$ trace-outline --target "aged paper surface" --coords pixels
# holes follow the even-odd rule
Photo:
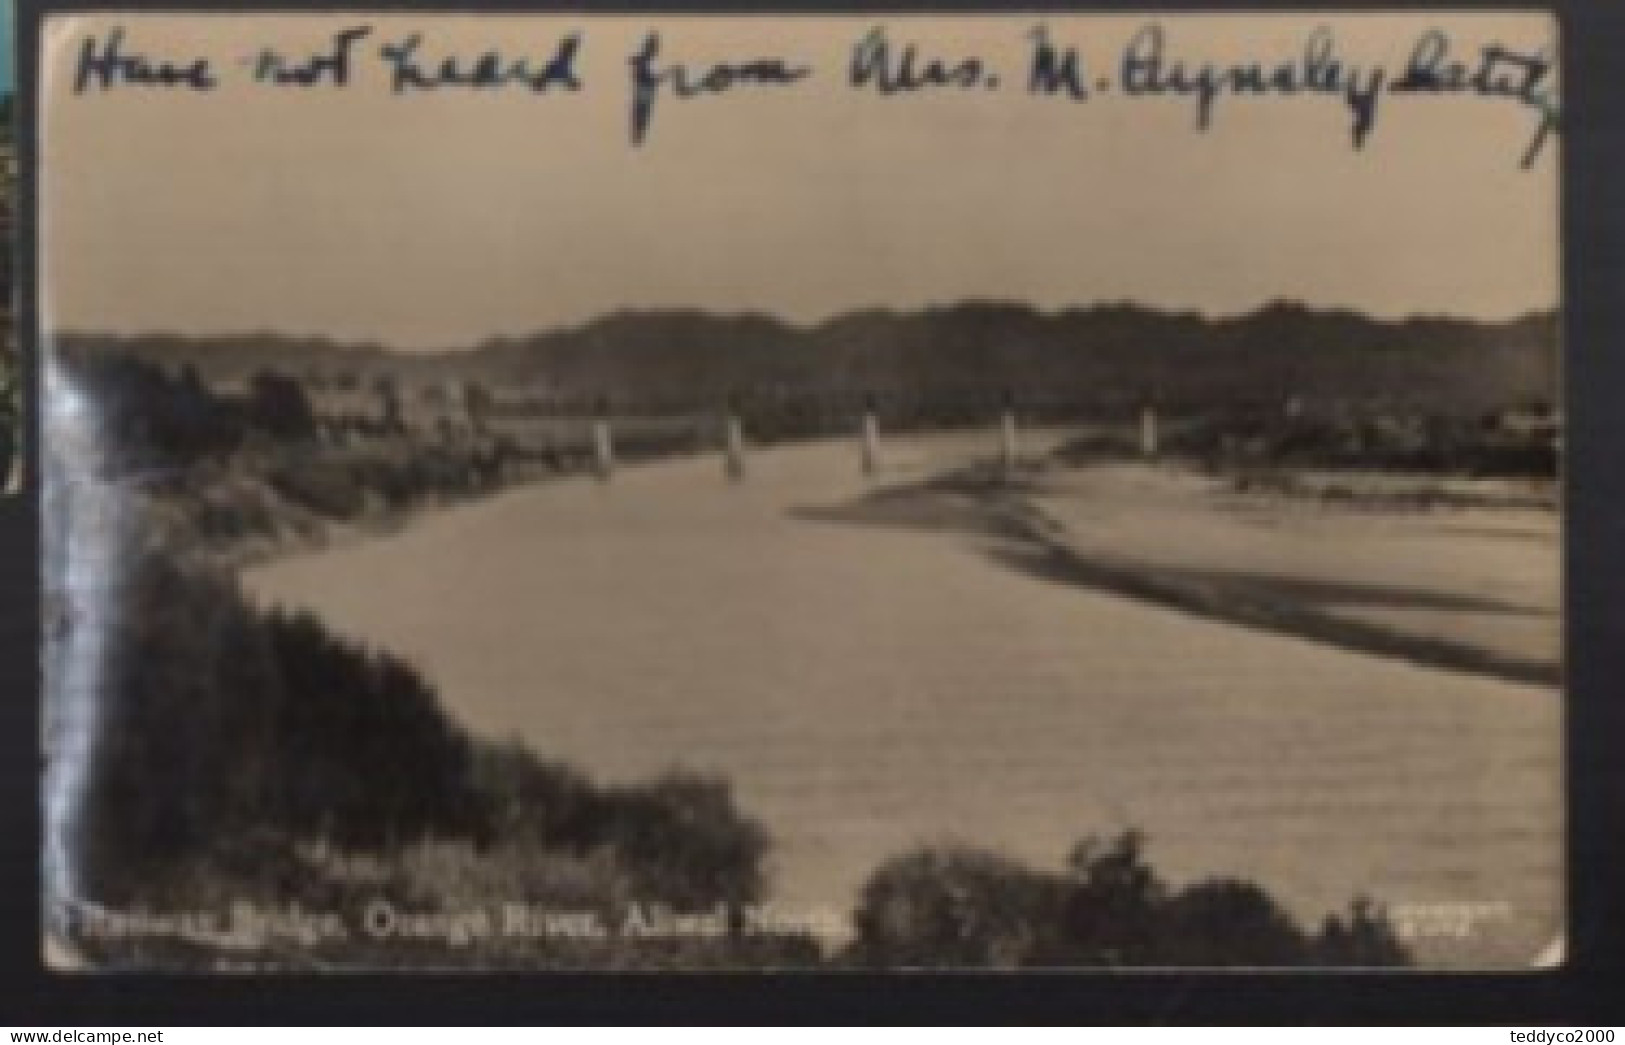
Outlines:
[[[45,884],[53,961],[116,968],[1526,967],[1563,958],[1556,36],[1549,19],[1526,14],[789,17],[345,15],[64,16],[47,24],[42,57],[40,219],[47,643]]]

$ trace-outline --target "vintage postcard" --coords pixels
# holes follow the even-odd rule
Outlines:
[[[1559,266],[1560,74],[1557,23],[1532,13],[783,16],[151,13],[48,16],[38,45],[41,466],[45,567],[45,955],[54,966],[89,970],[1171,968],[1529,969],[1565,960]]]

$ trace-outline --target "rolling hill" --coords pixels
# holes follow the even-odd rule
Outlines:
[[[60,335],[56,344],[69,351],[124,351],[172,366],[194,364],[210,380],[234,380],[265,367],[302,375],[341,372],[387,373],[414,381],[470,380],[496,387],[521,386],[561,398],[612,396],[617,402],[680,407],[715,403],[733,394],[773,397],[883,395],[980,401],[1009,393],[1022,401],[1123,402],[1150,396],[1171,404],[1223,403],[1296,396],[1343,401],[1403,404],[1443,413],[1475,412],[1521,399],[1558,397],[1559,323],[1553,311],[1495,323],[1432,316],[1393,321],[1279,301],[1242,316],[1218,319],[1127,304],[1105,304],[1046,313],[1018,303],[968,302],[916,311],[865,310],[848,313],[811,326],[796,326],[765,315],[719,315],[696,310],[621,311],[575,326],[522,337],[494,339],[463,350],[412,354],[391,352],[379,345],[349,345],[264,334],[223,337]]]

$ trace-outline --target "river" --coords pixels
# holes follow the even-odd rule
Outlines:
[[[623,469],[608,484],[575,479],[516,488],[484,502],[427,514],[398,535],[273,562],[245,578],[260,599],[314,608],[335,628],[404,655],[436,682],[450,711],[477,733],[518,738],[603,780],[635,779],[678,765],[726,773],[741,804],[772,830],[774,894],[786,906],[846,910],[869,871],[885,858],[924,841],[970,841],[1055,869],[1081,836],[1142,829],[1157,870],[1176,883],[1222,874],[1255,878],[1310,924],[1362,891],[1413,914],[1445,915],[1416,946],[1424,960],[1449,965],[1525,965],[1557,935],[1562,902],[1561,703],[1556,692],[1333,649],[1053,582],[984,555],[985,535],[815,521],[791,510],[841,504],[866,490],[855,445],[819,443],[752,454],[745,482],[727,483],[715,458],[684,459]],[[889,446],[892,474],[911,475],[966,449],[960,439]],[[1464,939],[1451,938],[1461,913],[1476,915]]]

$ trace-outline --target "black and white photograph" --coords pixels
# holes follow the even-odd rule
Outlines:
[[[43,707],[42,957],[55,970],[192,972],[1233,969],[1551,970],[1566,962],[1559,82],[1556,23],[1538,12],[696,15],[126,12],[49,16],[38,53],[37,236]]]

